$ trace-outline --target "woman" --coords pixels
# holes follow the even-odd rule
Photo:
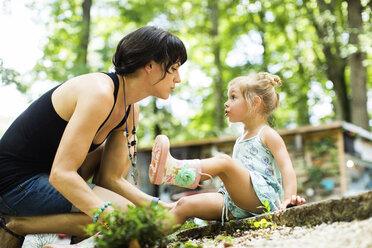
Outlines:
[[[33,103],[11,125],[0,141],[0,213],[0,233],[1,247],[20,247],[26,234],[43,233],[64,233],[77,236],[85,235],[80,226],[99,220],[100,214],[92,215],[92,209],[100,209],[100,213],[114,211],[110,204],[114,203],[125,210],[129,204],[138,205],[144,201],[151,202],[153,198],[139,190],[124,179],[131,165],[135,165],[136,149],[135,132],[139,114],[137,102],[149,96],[166,99],[181,80],[178,69],[187,59],[186,49],[180,39],[164,30],[149,26],[145,26],[125,36],[119,43],[113,58],[115,73],[94,73],[82,75],[71,79],[47,92]],[[93,177],[93,184],[86,181]]]

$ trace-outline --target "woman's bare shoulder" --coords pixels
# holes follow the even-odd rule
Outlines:
[[[83,95],[88,94],[100,94],[104,95],[108,93],[111,97],[114,91],[114,84],[112,83],[112,79],[107,75],[103,73],[88,73],[90,74],[85,74],[72,78],[65,83],[66,85],[69,84],[73,88]]]
[[[106,114],[106,112],[111,110],[112,105],[114,102],[113,91],[114,93],[114,86],[110,77],[102,73],[90,73],[71,78],[64,83],[58,88],[55,91],[52,96],[53,105],[57,113],[65,120],[69,120],[78,105],[83,106],[86,108],[91,108],[98,109]]]

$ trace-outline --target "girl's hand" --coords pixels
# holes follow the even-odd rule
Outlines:
[[[299,206],[305,204],[306,202],[306,200],[304,198],[297,195],[292,195],[291,197],[284,200],[280,207],[280,210],[283,210],[289,207],[295,206]]]

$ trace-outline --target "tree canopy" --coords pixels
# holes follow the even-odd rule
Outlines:
[[[50,19],[45,25],[49,32],[44,50],[44,55],[34,68],[36,78],[42,74],[49,80],[61,82],[82,73],[98,71],[108,71],[111,65],[111,58],[117,43],[125,34],[144,25],[152,25],[159,26],[172,32],[183,40],[187,48],[189,58],[183,70],[183,82],[168,102],[152,99],[141,102],[141,110],[139,135],[144,144],[149,144],[157,133],[163,133],[178,141],[230,134],[228,124],[224,118],[223,105],[226,100],[228,82],[235,77],[253,72],[266,71],[279,75],[284,83],[279,89],[281,100],[280,107],[269,122],[277,128],[285,128],[316,123],[316,117],[320,123],[332,120],[345,120],[369,130],[372,117],[372,113],[367,111],[367,92],[371,90],[372,80],[371,58],[372,28],[372,0],[353,1],[349,0],[259,0],[198,0],[192,1],[170,0],[165,2],[159,0],[103,1],[81,0],[51,0],[46,2],[35,1],[29,6],[36,11],[50,11]],[[15,79],[17,72],[3,67],[0,62],[3,84],[17,82],[19,89],[26,90]],[[320,107],[324,102],[332,105],[332,111],[326,111]]]

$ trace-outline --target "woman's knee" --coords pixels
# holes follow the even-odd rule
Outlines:
[[[93,177],[95,177],[99,170],[99,168],[103,151],[103,145],[102,145],[92,152],[88,154],[85,160],[82,165],[78,171],[81,177],[86,181]]]

